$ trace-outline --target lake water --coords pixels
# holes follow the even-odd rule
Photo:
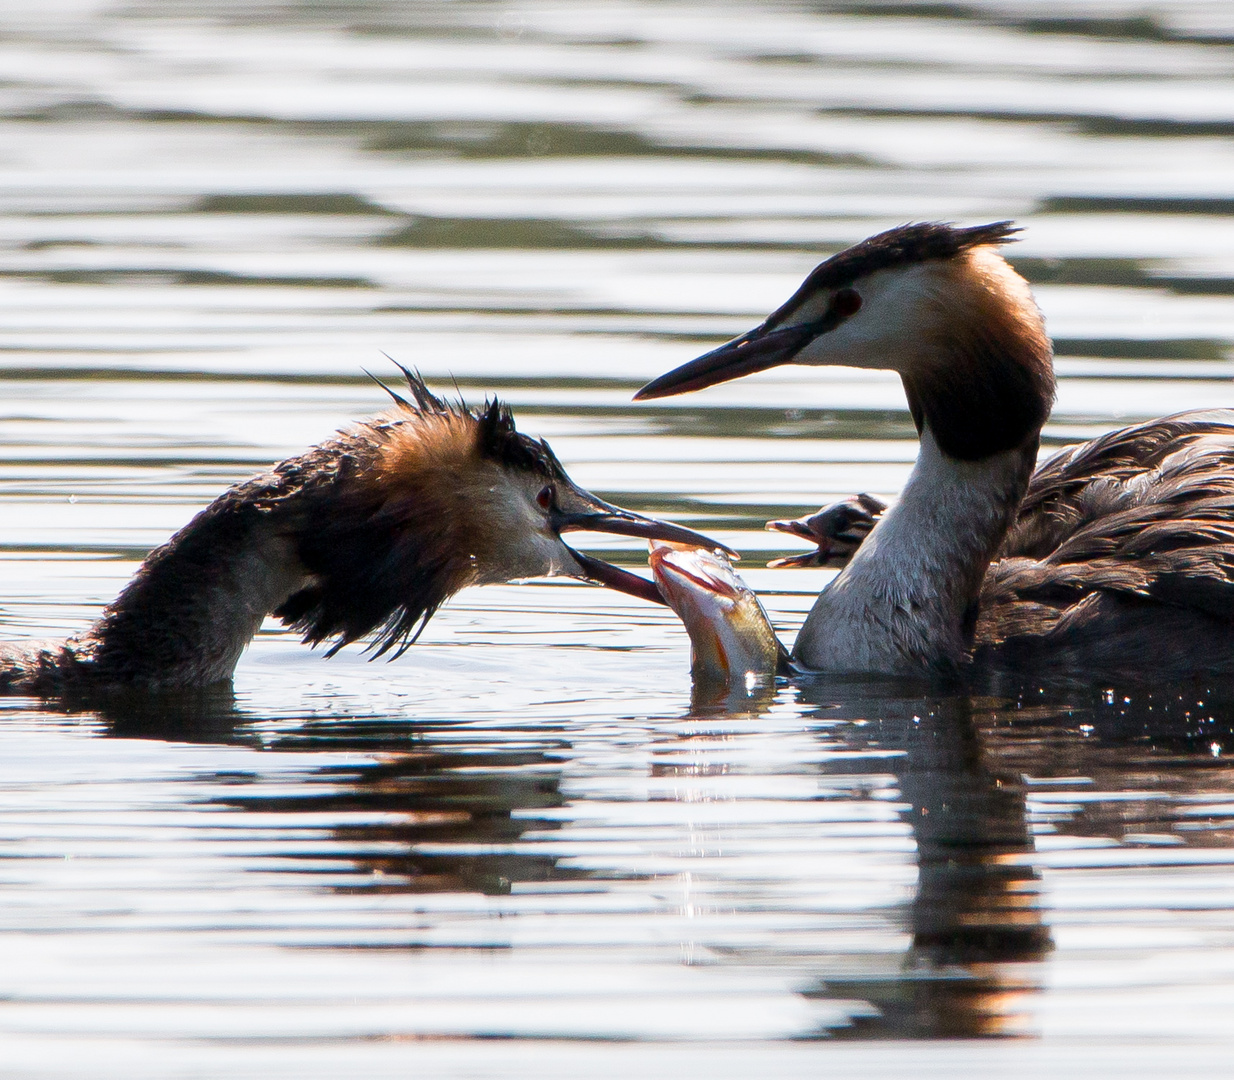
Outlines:
[[[662,403],[631,404],[639,384],[758,321],[827,253],[906,219],[1018,220],[1027,231],[1009,255],[1034,285],[1057,345],[1061,391],[1045,440],[1052,447],[1175,410],[1234,403],[1234,9],[1225,0],[923,3],[415,2],[9,0],[0,11],[0,630],[8,637],[60,635],[87,626],[148,552],[227,486],[384,406],[362,369],[390,373],[384,352],[476,403],[494,391],[513,404],[522,429],[548,437],[576,480],[612,500],[704,529],[733,545],[788,640],[828,572],[758,569],[788,548],[762,525],[858,490],[894,497],[915,457],[914,432],[894,376],[788,368]],[[557,582],[474,590],[452,600],[401,660],[373,663],[354,645],[328,661],[270,623],[238,666],[234,699],[185,710],[68,711],[22,698],[0,699],[0,1067],[4,1077],[767,1076],[1229,1076],[1234,995],[1234,707],[1201,687],[1028,689],[1002,698],[951,698],[876,684],[784,684],[741,707],[692,700],[686,635],[672,614],[593,587]],[[598,539],[608,557],[644,566],[639,544]]]

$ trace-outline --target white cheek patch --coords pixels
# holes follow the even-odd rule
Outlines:
[[[797,355],[795,362],[801,364],[845,366],[866,369],[903,371],[912,366],[918,349],[928,338],[927,332],[939,309],[938,298],[946,283],[941,277],[940,264],[927,263],[920,266],[873,274],[852,286],[862,299],[861,307],[834,329],[813,339]]]
[[[830,305],[831,299],[829,293],[817,296],[809,297],[784,318],[778,319],[768,328],[774,330],[794,327],[818,321],[826,315]]]

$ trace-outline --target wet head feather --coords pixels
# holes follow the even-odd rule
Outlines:
[[[487,458],[510,467],[538,474],[548,480],[558,480],[564,477],[564,469],[545,440],[534,440],[516,430],[514,419],[509,408],[494,398],[487,402],[484,410],[478,415],[480,452]]]
[[[494,399],[477,412],[434,396],[418,375],[403,369],[415,404],[401,399],[394,410],[361,424],[304,456],[279,466],[289,487],[282,511],[297,538],[299,557],[312,578],[310,584],[289,598],[274,614],[315,645],[334,638],[330,653],[363,636],[374,634],[373,653],[398,655],[412,644],[441,604],[461,588],[484,579],[485,570],[496,562],[503,537],[484,518],[484,508],[501,485],[502,471],[529,470],[550,480],[563,474],[548,445],[517,432],[508,408]]]

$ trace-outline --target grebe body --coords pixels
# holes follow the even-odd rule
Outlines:
[[[0,691],[39,694],[98,690],[181,691],[227,683],[242,652],[269,613],[301,633],[307,644],[331,643],[329,653],[368,635],[374,656],[406,650],[444,601],[464,587],[548,575],[570,575],[662,603],[653,582],[575,550],[561,539],[571,529],[604,532],[718,547],[698,533],[609,505],[572,482],[547,444],[518,432],[508,408],[495,401],[476,411],[438,399],[414,374],[406,373],[412,401],[392,392],[396,407],[225,492],[148,558],[94,626],[66,641],[0,644]]]
[[[1114,432],[1036,465],[1040,432],[1054,400],[1052,348],[1029,287],[998,251],[1017,231],[1007,222],[965,229],[931,223],[906,226],[874,236],[820,264],[788,301],[753,331],[650,383],[636,396],[648,399],[692,390],[785,363],[891,369],[900,374],[920,439],[919,456],[900,499],[889,509],[849,500],[845,513],[777,526],[820,541],[820,560],[846,563],[819,596],[794,645],[793,660],[814,671],[916,675],[987,667],[1169,678],[1195,674],[1234,674],[1234,412],[1187,413]]]

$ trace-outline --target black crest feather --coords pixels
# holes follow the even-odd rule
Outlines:
[[[941,222],[925,222],[906,224],[872,236],[826,260],[813,270],[799,291],[799,295],[825,288],[840,288],[878,271],[933,260],[951,258],[971,248],[984,245],[1000,245],[1013,241],[1020,230],[1009,219],[984,225],[964,228]]]
[[[559,479],[564,473],[558,459],[544,440],[535,440],[517,431],[511,410],[495,398],[488,401],[483,411],[478,414],[481,453],[488,458],[511,467],[535,472],[549,479]]]
[[[409,388],[416,401],[419,410],[423,412],[442,413],[450,411],[446,402],[431,392],[419,372],[410,370],[402,364],[392,360],[405,377]],[[460,395],[460,406],[463,405]]]
[[[388,386],[372,373],[366,369],[362,369],[365,375],[389,395],[394,402],[401,407],[408,410],[412,410],[413,406],[403,397]]]

